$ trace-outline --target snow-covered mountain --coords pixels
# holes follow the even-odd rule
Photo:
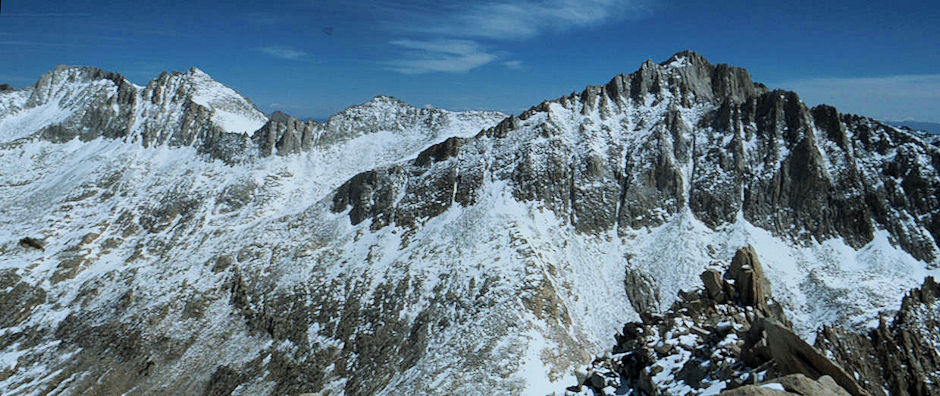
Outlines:
[[[712,64],[693,52],[681,52],[661,64],[646,62],[635,72],[534,107],[518,116],[415,108],[386,96],[352,107],[320,124],[277,113],[267,118],[241,96],[197,70],[162,75],[143,88],[93,68],[59,67],[24,90],[0,91],[0,377],[2,393],[275,394],[328,391],[332,394],[541,394],[564,391],[573,370],[613,344],[613,336],[640,311],[666,310],[681,288],[697,287],[702,270],[715,262],[727,263],[737,249],[751,243],[797,331],[807,339],[822,325],[875,326],[879,311],[896,309],[904,293],[938,270],[940,149],[912,133],[824,106],[808,109],[793,92],[769,91],[740,68]]]

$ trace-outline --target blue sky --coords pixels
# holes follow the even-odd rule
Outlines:
[[[317,0],[261,1],[171,1],[5,0],[0,11],[0,80],[21,88],[58,64],[91,65],[120,73],[142,86],[164,70],[185,70],[194,65],[248,97],[264,111],[281,110],[300,117],[322,118],[379,94],[393,95],[419,107],[427,104],[453,109],[491,109],[516,113],[542,101],[605,82],[618,73],[631,73],[647,58],[661,62],[679,50],[694,49],[714,63],[727,63],[748,68],[756,80],[774,87],[795,89],[808,104],[831,103],[843,110],[881,118],[940,122],[940,5],[935,0],[879,2],[858,1],[530,0],[451,1]]]

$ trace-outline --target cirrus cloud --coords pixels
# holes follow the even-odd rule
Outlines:
[[[470,4],[463,3],[410,1],[375,5],[377,10],[374,14],[383,16],[385,25],[392,31],[411,38],[394,40],[390,44],[404,50],[400,58],[388,63],[391,69],[402,73],[411,74],[434,72],[466,72],[499,59],[502,52],[489,49],[501,42],[526,40],[551,32],[595,26],[627,18],[643,16],[648,13],[650,0],[493,0]],[[520,61],[511,60],[503,63],[505,67],[516,68],[521,67]]]
[[[485,52],[477,42],[466,40],[434,40],[430,41],[408,40],[395,40],[390,43],[406,50],[406,58],[388,62],[389,69],[405,74],[417,74],[431,72],[465,72],[486,64],[496,59],[495,55]]]
[[[310,55],[303,51],[294,49],[289,47],[277,46],[270,46],[266,47],[257,48],[258,51],[267,55],[282,59],[293,60],[299,60],[307,57]]]
[[[404,30],[429,33],[448,36],[497,40],[520,40],[529,39],[546,32],[593,26],[629,17],[641,16],[648,12],[648,2],[635,0],[535,0],[507,1],[503,0],[477,3],[447,11],[438,17],[419,24],[409,24]]]

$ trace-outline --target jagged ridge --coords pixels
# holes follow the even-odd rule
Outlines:
[[[173,147],[192,146],[210,157],[230,163],[251,159],[253,146],[263,157],[271,154],[286,155],[309,151],[316,145],[327,147],[361,136],[384,131],[405,131],[420,130],[425,139],[438,138],[434,131],[457,127],[462,123],[485,123],[504,116],[496,112],[471,112],[459,113],[433,108],[418,109],[391,97],[381,96],[332,116],[325,124],[312,121],[301,121],[282,113],[270,119],[255,108],[248,99],[215,81],[201,70],[193,68],[186,72],[163,73],[143,87],[136,86],[120,75],[91,67],[58,66],[55,70],[45,74],[32,86],[11,94],[25,97],[23,101],[0,109],[0,116],[34,118],[40,125],[37,130],[20,130],[15,138],[33,135],[52,142],[63,143],[76,138],[86,142],[100,137],[141,143],[146,147],[165,145]],[[45,119],[29,112],[41,108],[55,108],[58,116]]]
[[[419,194],[408,186],[414,175],[421,175],[419,184],[455,185],[461,197],[472,196],[485,172],[512,181],[517,199],[542,201],[582,232],[596,233],[606,230],[657,226],[687,206],[697,218],[712,228],[733,222],[739,213],[752,224],[800,241],[842,238],[857,249],[871,241],[877,228],[888,230],[894,241],[915,257],[936,264],[940,223],[939,150],[913,135],[868,118],[839,114],[829,105],[808,109],[792,91],[767,91],[763,85],[753,83],[745,70],[724,65],[714,66],[693,52],[681,52],[660,65],[648,61],[634,74],[617,76],[610,83],[535,106],[518,117],[511,117],[473,139],[449,140],[421,155],[412,166],[379,170],[388,178],[354,190],[367,192],[370,196],[346,197],[353,184],[370,178],[357,177],[337,193],[333,210],[345,209],[344,201],[370,203],[365,207],[353,205],[351,219],[354,225],[363,220],[362,212],[375,217],[374,227],[390,223],[409,225],[412,209],[398,210],[389,198],[404,190],[410,198]],[[461,166],[461,158],[481,155],[517,158],[511,169]],[[422,214],[437,215],[449,206],[446,197],[423,196]],[[601,141],[602,148],[581,148],[578,144],[619,132]],[[440,165],[424,160],[436,152],[445,153],[432,156]],[[457,182],[455,174],[466,175]]]

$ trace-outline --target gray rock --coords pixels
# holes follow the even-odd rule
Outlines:
[[[820,377],[818,380],[814,380],[802,374],[791,374],[772,379],[761,384],[766,389],[767,384],[777,384],[785,389],[786,394],[808,396],[847,396],[851,395],[847,391],[836,384],[831,377],[825,376]],[[728,392],[727,394],[733,394],[733,392]]]
[[[766,309],[767,304],[765,290],[765,285],[767,281],[764,277],[762,267],[757,257],[757,253],[751,245],[740,249],[735,253],[727,274],[734,282],[733,286],[737,293],[739,299],[742,304],[760,309]]]
[[[764,339],[770,359],[774,361],[779,372],[785,374],[802,374],[814,378],[826,375],[830,377],[840,386],[854,396],[865,395],[869,394],[842,367],[830,360],[813,347],[805,342],[781,323],[771,318],[766,318],[755,325],[755,329],[761,329],[764,333]]]
[[[725,283],[719,271],[712,269],[708,269],[700,275],[707,297],[719,303],[722,303],[726,301],[725,294]]]
[[[4,313],[0,317],[0,328],[9,328],[17,325],[28,318],[33,308],[38,305],[45,303],[46,297],[46,293],[45,289],[38,285],[32,285],[26,281],[12,269],[4,269],[0,271],[0,312]],[[0,347],[6,347],[8,342],[0,340]],[[9,336],[9,342],[13,342],[15,337]]]
[[[824,389],[832,393],[837,396],[850,396],[850,393],[836,383],[834,379],[827,375],[825,375],[818,378],[817,381]]]
[[[765,382],[761,385],[774,384],[778,384],[784,388],[788,393],[802,395],[837,396],[838,394],[827,388],[818,382],[811,379],[802,374],[793,374],[775,378]]]
[[[746,385],[734,389],[723,391],[719,394],[725,396],[791,396],[795,394],[786,392],[755,385]]]
[[[587,383],[591,386],[596,389],[603,389],[606,385],[606,381],[605,377],[601,374],[596,371],[589,376]]]
[[[738,250],[725,277],[735,278],[735,289],[753,304],[742,304],[732,299],[719,300],[711,293],[725,294],[722,275],[713,269],[701,274],[705,289],[680,293],[680,299],[663,314],[641,313],[642,322],[626,323],[612,352],[622,357],[618,359],[596,359],[593,367],[596,372],[610,371],[619,375],[621,383],[629,389],[649,394],[669,393],[674,390],[691,388],[694,393],[722,383],[729,389],[721,394],[780,394],[857,396],[870,394],[841,367],[794,333],[782,314],[770,308],[763,299],[755,301],[755,296],[772,297],[762,291],[765,284],[757,254],[751,246]],[[781,383],[787,393],[755,385],[763,378],[768,383]],[[602,387],[589,381],[588,385],[597,391]],[[731,324],[731,317],[740,317],[736,324]]]
[[[850,372],[858,373],[862,385],[874,395],[884,396],[886,390],[892,395],[932,395],[940,393],[940,354],[936,347],[940,342],[940,335],[934,330],[940,327],[940,314],[936,304],[940,296],[940,286],[929,276],[920,288],[913,289],[902,301],[900,309],[890,323],[882,319],[877,327],[865,333],[858,333],[847,329],[824,327],[817,333],[816,346],[829,353]]]
[[[284,113],[276,112],[271,116],[266,124],[252,135],[252,140],[259,148],[261,156],[268,156],[274,154],[283,156],[308,151],[315,145],[327,126],[313,121],[301,121]]]
[[[658,288],[649,276],[635,269],[627,268],[624,281],[625,290],[630,303],[634,310],[639,313],[659,311],[660,298]]]
[[[39,250],[44,250],[44,246],[45,244],[42,240],[30,237],[24,237],[19,240],[19,245],[23,247],[28,248]]]
[[[711,64],[693,52],[681,52],[660,65],[649,61],[632,74],[616,76],[608,84],[542,103],[477,135],[474,139],[452,140],[426,152],[414,163],[398,171],[385,173],[389,179],[407,179],[407,184],[437,183],[441,173],[426,172],[428,163],[441,160],[450,164],[455,174],[491,174],[495,179],[510,180],[516,199],[538,202],[575,226],[578,231],[590,234],[657,226],[687,205],[698,219],[713,228],[734,221],[740,213],[748,222],[796,242],[840,237],[855,248],[872,241],[875,227],[885,228],[904,250],[927,262],[937,258],[935,240],[940,240],[940,187],[940,151],[914,135],[867,118],[840,114],[828,105],[808,109],[794,92],[770,91],[753,81],[744,69]],[[585,150],[569,137],[605,136],[613,131],[632,140],[628,143],[609,138],[600,153]],[[697,105],[712,109],[695,126],[684,120],[680,108]],[[583,116],[570,126],[549,116],[557,107]],[[667,111],[647,119],[633,112],[650,104],[663,103]],[[496,161],[469,160],[485,152]],[[629,116],[617,126],[608,125],[616,117]],[[355,119],[352,113],[337,119]],[[897,155],[886,155],[895,146]]]

